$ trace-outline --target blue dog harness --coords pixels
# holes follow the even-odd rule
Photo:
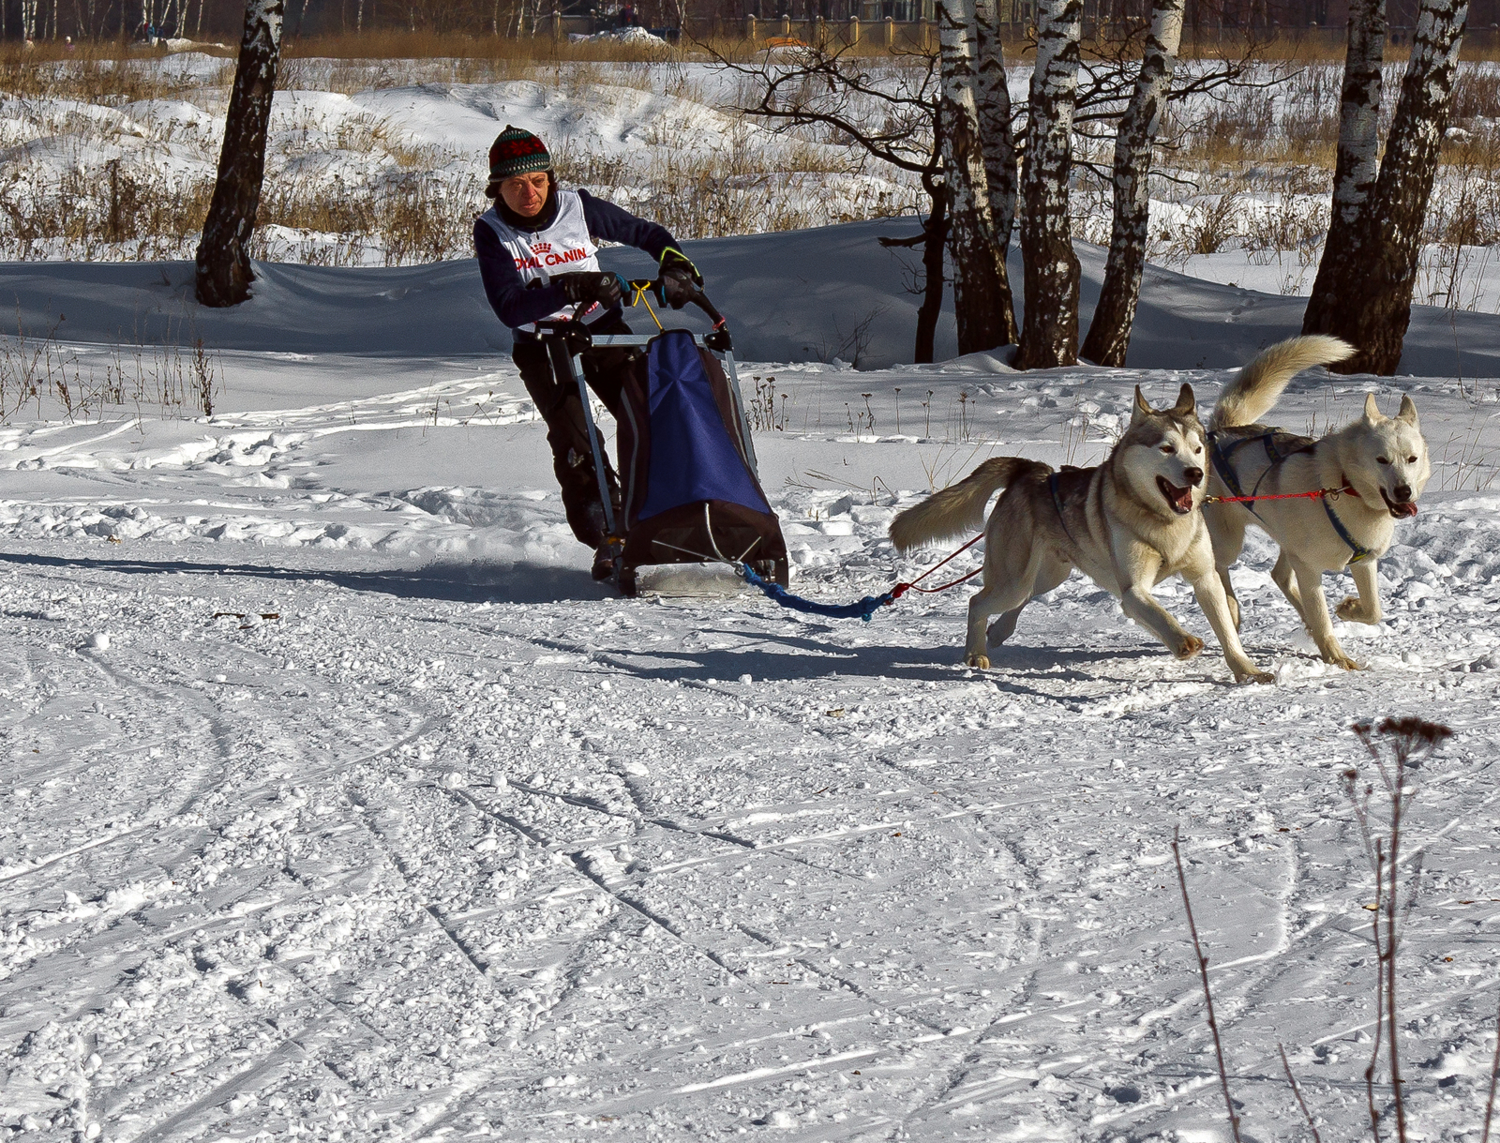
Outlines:
[[[1355,540],[1329,504],[1329,499],[1326,495],[1322,500],[1329,521],[1337,534],[1354,554],[1348,563],[1353,564],[1377,556],[1376,552],[1361,545]]]

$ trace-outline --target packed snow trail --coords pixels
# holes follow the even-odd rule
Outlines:
[[[1286,1139],[1302,1130],[1275,1057],[1281,1040],[1330,1139],[1359,1134],[1373,997],[1367,875],[1338,775],[1361,758],[1347,726],[1358,718],[1414,712],[1454,727],[1453,744],[1421,771],[1406,844],[1422,850],[1423,882],[1400,963],[1412,1120],[1429,1139],[1454,1139],[1477,1126],[1493,1043],[1500,881],[1495,845],[1500,682],[1500,494],[1434,486],[1382,565],[1387,623],[1338,631],[1369,670],[1349,674],[1322,665],[1268,578],[1273,548],[1255,539],[1237,573],[1249,654],[1278,675],[1276,687],[1233,687],[1216,647],[1184,664],[1124,620],[1115,601],[1078,576],[1029,609],[988,673],[959,666],[967,589],[900,602],[867,625],[784,612],[715,569],[654,571],[634,601],[592,583],[545,479],[543,438],[509,372],[483,378],[490,424],[443,408],[474,371],[421,388],[375,382],[348,403],[258,413],[249,375],[229,387],[244,407],[206,422],[10,425],[0,529],[0,740],[5,751],[0,872],[0,1126],[24,1139],[439,1138],[702,1140],[762,1131],[797,1140],[1219,1138],[1228,1134],[1167,843],[1179,824],[1246,1131]],[[942,465],[959,471],[998,450],[1059,459],[1059,430],[1084,401],[1098,424],[1125,411],[1136,379],[1159,400],[1181,377],[1087,370],[1002,379],[983,442],[788,430],[760,435],[762,462],[798,564],[797,591],[836,601],[881,589],[941,554],[896,560],[883,536],[890,517]],[[972,374],[802,373],[772,370],[834,419],[861,387],[957,388]],[[1415,394],[1434,452],[1492,410],[1434,382]],[[1286,424],[1357,408],[1358,385],[1342,378],[1289,396]],[[1207,629],[1183,585],[1156,592],[1192,631]]]

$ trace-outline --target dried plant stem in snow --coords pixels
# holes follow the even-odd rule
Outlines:
[[[1321,1143],[1321,1138],[1299,1086],[1292,1072],[1283,1046],[1278,1042],[1278,1050],[1286,1077],[1307,1123],[1313,1139],[1315,1143]]]
[[[1497,1091],[1497,1081],[1500,1081],[1500,1014],[1497,1014],[1497,1039],[1495,1051],[1492,1061],[1490,1080],[1485,1108],[1484,1122],[1481,1139],[1481,1143],[1489,1143],[1490,1133]]]
[[[1382,720],[1379,724],[1360,722],[1351,728],[1373,760],[1389,810],[1383,835],[1376,838],[1372,827],[1371,804],[1377,789],[1372,782],[1365,782],[1361,790],[1359,769],[1345,770],[1343,781],[1374,878],[1376,899],[1372,908],[1372,935],[1377,958],[1376,1020],[1371,1059],[1365,1073],[1366,1100],[1373,1139],[1380,1143],[1380,1113],[1375,1101],[1375,1080],[1383,1037],[1389,1041],[1387,1051],[1397,1140],[1407,1140],[1406,1108],[1399,1062],[1396,981],[1396,958],[1399,946],[1400,854],[1404,816],[1415,793],[1407,782],[1407,770],[1413,759],[1433,752],[1452,732],[1447,727],[1412,717]]]

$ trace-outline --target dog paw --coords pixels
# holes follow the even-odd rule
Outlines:
[[[1364,624],[1377,624],[1378,620],[1368,615],[1359,596],[1347,596],[1336,606],[1335,613],[1339,619],[1350,622],[1356,622]]]
[[[967,657],[967,665],[972,668],[987,669],[990,667],[990,660],[987,655],[970,653]]]
[[[1189,659],[1199,654],[1205,647],[1204,640],[1189,634],[1184,634],[1178,645],[1173,652],[1176,658],[1183,660]]]
[[[1333,654],[1324,656],[1324,660],[1330,664],[1349,671],[1354,671],[1363,669],[1361,664],[1340,651]]]
[[[1242,684],[1246,683],[1265,684],[1272,684],[1276,682],[1276,678],[1274,674],[1258,670],[1253,670],[1236,674],[1236,682]]]

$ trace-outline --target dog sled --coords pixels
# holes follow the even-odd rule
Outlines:
[[[631,280],[632,304],[644,302],[659,330],[651,334],[592,334],[581,320],[547,320],[536,325],[560,384],[577,387],[583,408],[605,519],[612,579],[624,597],[637,594],[637,569],[647,565],[714,562],[749,566],[760,578],[784,586],[788,583],[788,557],[779,522],[763,490],[726,321],[701,290],[689,299],[715,323],[708,335],[661,325],[645,296],[657,283]],[[619,498],[612,495],[608,462],[578,355],[594,348],[638,349],[623,381],[617,431]]]

